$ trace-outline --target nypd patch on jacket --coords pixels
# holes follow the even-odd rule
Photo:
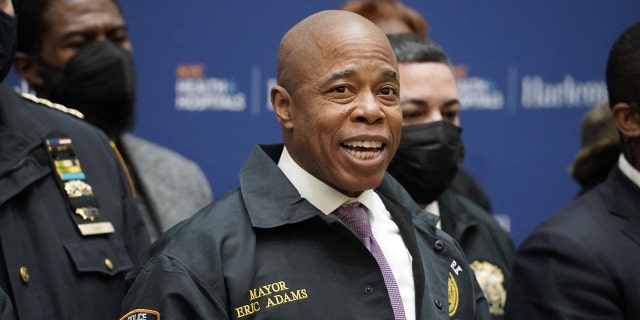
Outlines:
[[[393,319],[394,315],[381,272],[373,256],[351,232],[339,222],[325,215],[301,197],[276,164],[282,150],[282,145],[256,146],[240,173],[240,188],[221,197],[192,217],[168,231],[154,244],[146,262],[126,275],[130,286],[123,303],[122,319],[160,318],[173,319]],[[405,243],[412,256],[417,319],[489,319],[487,303],[459,246],[445,233],[436,229],[434,218],[420,210],[395,180],[388,175],[377,191],[399,228]]]

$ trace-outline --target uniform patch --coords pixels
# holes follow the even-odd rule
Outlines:
[[[459,301],[459,290],[454,276],[450,271],[448,281],[448,299],[449,305],[448,309],[449,313],[449,317],[452,317],[457,312]]]
[[[137,309],[125,314],[122,318],[121,316],[120,320],[160,320],[160,316],[159,312],[153,310],[143,309]]]
[[[50,132],[44,136],[43,143],[58,181],[66,196],[67,204],[70,210],[72,220],[76,223],[78,229],[83,236],[109,234],[115,231],[112,223],[100,215],[100,206],[91,186],[85,181],[87,178],[84,172],[70,136],[61,132]]]
[[[486,261],[474,261],[470,266],[474,272],[478,282],[484,293],[486,299],[488,300],[490,313],[493,315],[504,315],[504,308],[506,300],[506,291],[504,287],[504,274],[500,268]]]

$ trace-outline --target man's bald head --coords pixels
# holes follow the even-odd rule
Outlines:
[[[348,196],[355,197],[365,190],[377,187],[383,179],[387,168],[399,144],[402,124],[402,114],[399,102],[399,89],[398,66],[388,38],[375,24],[357,14],[345,11],[323,11],[307,18],[292,28],[282,39],[278,59],[278,84],[271,88],[271,102],[282,129],[284,143],[293,160],[306,171],[321,181]]]
[[[327,63],[323,58],[323,49],[328,48],[337,41],[344,41],[349,39],[370,38],[387,42],[386,35],[375,24],[359,15],[351,12],[340,10],[327,10],[312,15],[303,20],[290,29],[281,40],[278,54],[277,69],[278,84],[290,90],[309,73],[323,63]],[[393,52],[390,45],[389,50]]]

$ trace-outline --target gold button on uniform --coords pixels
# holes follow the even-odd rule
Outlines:
[[[19,270],[21,279],[24,283],[28,283],[30,279],[30,277],[28,269],[26,267],[22,266]]]
[[[113,264],[111,260],[107,258],[104,260],[105,266],[106,266],[108,270],[112,270],[113,268]]]

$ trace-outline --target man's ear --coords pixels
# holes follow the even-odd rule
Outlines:
[[[38,69],[38,64],[34,56],[27,54],[23,52],[16,52],[14,56],[14,65],[15,69],[24,80],[33,88],[37,88],[42,86],[43,82]]]
[[[627,103],[621,103],[623,102],[615,104],[611,110],[614,123],[620,132],[625,136],[631,138],[636,138],[640,137],[640,113],[633,107]]]
[[[274,109],[274,112],[279,122],[283,128],[288,129],[293,129],[293,123],[291,114],[292,112],[292,102],[291,97],[286,89],[279,85],[275,85],[277,86],[272,87],[270,94],[271,100],[272,105]]]

